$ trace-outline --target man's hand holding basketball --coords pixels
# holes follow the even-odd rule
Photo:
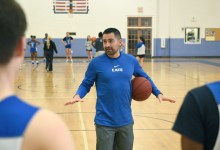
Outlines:
[[[72,99],[65,103],[65,106],[73,104],[77,102],[84,102],[84,100],[82,100],[78,94],[76,95],[72,98]]]
[[[159,102],[163,101],[167,101],[173,103],[177,102],[173,99],[170,99],[170,98],[163,96],[165,95],[159,94],[157,98],[159,99]]]

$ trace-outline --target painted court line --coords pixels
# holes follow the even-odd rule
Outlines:
[[[85,150],[89,150],[87,137],[86,134],[85,123],[84,125],[83,117],[82,113],[79,113],[79,117],[81,125],[83,137],[83,139]],[[82,112],[81,105],[82,104],[78,102],[77,104],[79,112]],[[72,66],[71,68],[73,80],[75,80],[73,68]]]

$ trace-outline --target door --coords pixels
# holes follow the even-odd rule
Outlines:
[[[146,49],[145,51],[146,57],[151,57],[152,47],[152,17],[128,17],[128,33],[127,37],[128,53],[134,55],[136,55],[137,51],[136,50],[136,44],[138,43],[138,39],[141,35],[145,40],[145,45]]]

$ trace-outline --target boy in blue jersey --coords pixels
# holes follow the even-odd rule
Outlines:
[[[36,40],[36,36],[31,35],[31,41],[28,41],[27,44],[28,45],[30,46],[30,50],[32,63],[33,65],[35,60],[36,64],[39,64],[38,60],[37,51],[37,46],[40,45],[40,42]]]
[[[24,33],[26,29],[27,24],[24,12],[18,3],[13,0],[1,0],[0,5],[0,74],[0,150],[73,150],[74,148],[73,141],[71,137],[70,133],[67,128],[63,121],[55,114],[49,111],[41,109],[38,107],[28,104],[25,102],[15,94],[14,89],[15,85],[14,85],[16,74],[19,68],[22,63],[24,58],[24,54],[25,40]]]
[[[74,39],[70,36],[69,32],[66,32],[66,37],[63,38],[62,42],[65,46],[66,50],[66,62],[68,62],[68,57],[72,63],[73,61],[72,60],[72,56],[71,43],[73,40]]]
[[[83,102],[82,98],[89,92],[95,82],[97,92],[96,113],[95,120],[97,140],[96,149],[99,150],[110,150],[114,149],[125,150],[132,150],[133,146],[133,120],[131,108],[131,104],[132,96],[131,98],[132,88],[131,82],[133,74],[135,77],[140,76],[147,78],[152,84],[153,94],[161,101],[168,101],[174,104],[175,100],[168,98],[161,94],[161,93],[148,75],[144,72],[142,68],[139,64],[135,57],[121,52],[120,51],[122,45],[121,36],[120,32],[114,28],[107,28],[103,33],[103,45],[105,52],[105,54],[95,58],[91,61],[85,74],[85,77],[78,89],[74,97],[69,101],[64,104],[69,105],[78,102]]]

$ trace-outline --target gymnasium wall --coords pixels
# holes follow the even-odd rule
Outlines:
[[[195,1],[187,0],[158,0],[158,13],[157,17],[159,18],[157,21],[157,33],[154,39],[154,56],[172,56],[176,57],[187,56],[220,56],[220,41],[205,41],[205,28],[220,28],[220,23],[219,19],[220,15],[220,0],[193,0]],[[201,42],[198,44],[184,44],[184,37],[185,33],[184,28],[187,27],[200,27],[200,34]],[[161,38],[166,38],[166,48],[161,48]]]
[[[156,0],[130,0],[132,1],[123,0],[117,1],[119,0],[89,0],[89,14],[74,14],[72,17],[67,14],[54,14],[52,5],[54,1],[50,0],[36,0],[38,1],[30,0],[18,0],[23,7],[26,13],[29,25],[26,34],[27,39],[31,34],[36,35],[40,42],[43,37],[45,32],[50,34],[56,41],[57,46],[60,47],[60,52],[65,50],[60,40],[65,36],[66,31],[72,32],[76,32],[75,41],[73,44],[74,49],[77,51],[75,57],[80,56],[78,57],[86,56],[86,53],[81,50],[83,48],[81,43],[84,42],[85,38],[89,35],[93,36],[97,36],[99,32],[109,27],[116,27],[121,31],[122,37],[125,41],[127,34],[127,17],[134,16],[156,16]],[[137,7],[144,6],[144,10],[141,14],[137,12]],[[25,57],[29,57],[30,54],[27,52]],[[41,46],[38,48],[41,49]]]
[[[38,1],[30,0],[17,0],[23,7],[26,13],[28,20],[29,26],[27,32],[27,37],[32,34],[34,34],[41,39],[47,31],[52,37],[57,38],[63,38],[67,31],[77,32],[75,38],[85,38],[89,34],[93,36],[97,36],[99,32],[109,27],[114,27],[118,28],[121,32],[123,38],[125,38],[127,34],[127,16],[139,16],[137,10],[137,6],[144,6],[144,11],[142,15],[155,15],[156,9],[156,0],[129,0],[131,1],[123,0],[119,0],[121,1],[115,0],[89,0],[89,10],[88,14],[75,14],[71,17],[67,14],[54,14],[52,5],[54,0],[36,0]]]
[[[23,7],[26,13],[29,25],[26,33],[27,39],[31,34],[36,35],[40,42],[45,33],[49,33],[55,41],[61,53],[57,56],[61,57],[65,56],[65,50],[60,40],[64,37],[66,32],[76,32],[75,41],[73,44],[75,51],[74,57],[86,57],[85,51],[80,50],[84,47],[81,45],[83,44],[87,35],[96,36],[101,31],[109,27],[115,27],[120,30],[124,41],[126,41],[127,35],[127,17],[153,17],[152,50],[152,55],[157,57],[170,56],[220,56],[220,46],[219,42],[209,42],[205,41],[205,28],[216,28],[220,27],[220,1],[218,0],[172,0],[119,0],[89,0],[89,14],[75,14],[71,17],[67,14],[54,14],[52,4],[54,0],[17,0]],[[184,44],[184,27],[200,27],[201,40],[201,44]],[[161,48],[161,38],[165,39],[166,43],[165,48]],[[141,13],[137,12],[138,7],[143,7],[143,12]],[[25,56],[29,57],[29,52],[27,51]]]

